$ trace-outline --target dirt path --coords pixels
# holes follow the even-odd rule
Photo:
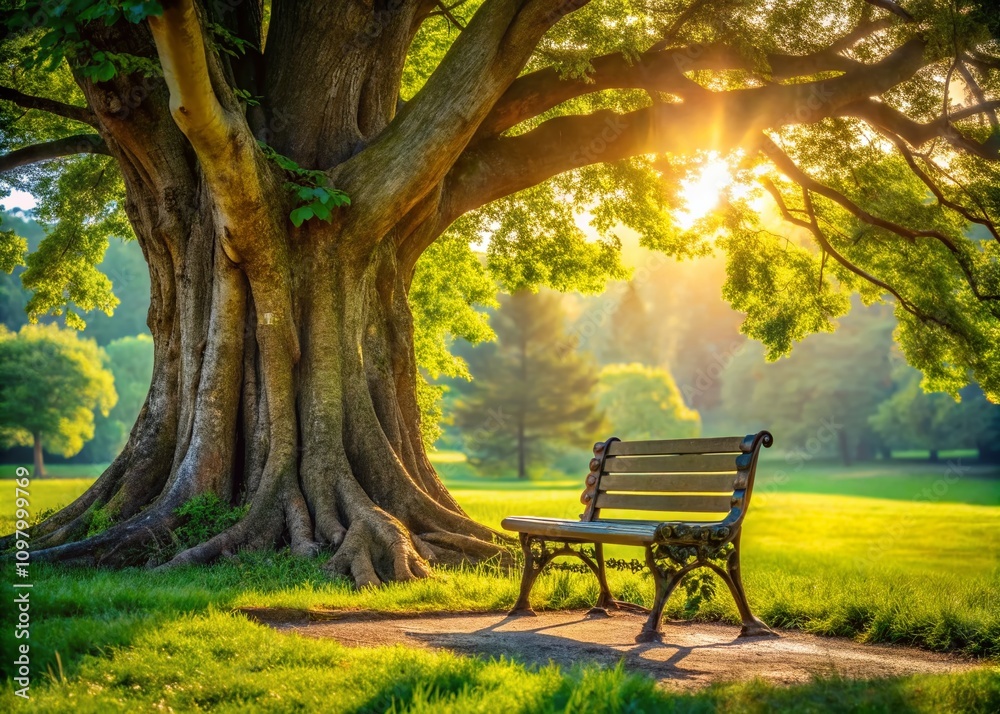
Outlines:
[[[461,654],[494,657],[505,655],[533,665],[552,661],[564,666],[590,661],[611,667],[624,658],[627,669],[645,672],[671,688],[696,688],[718,681],[760,678],[776,683],[808,682],[815,675],[837,675],[853,678],[871,678],[960,671],[977,666],[973,661],[906,647],[865,645],[847,639],[822,637],[784,630],[779,637],[738,638],[738,626],[700,623],[665,623],[664,643],[636,645],[634,639],[645,618],[639,614],[615,613],[611,618],[588,618],[583,611],[542,612],[536,617],[509,618],[500,613],[400,615],[367,612],[305,613],[301,611],[243,610],[247,615],[277,628],[314,638],[332,638],[350,646],[377,646],[401,644],[413,647],[447,649]]]

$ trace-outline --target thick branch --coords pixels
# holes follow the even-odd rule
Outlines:
[[[887,10],[901,18],[907,22],[916,22],[915,18],[906,10],[899,5],[895,0],[864,0],[869,4]]]
[[[1000,160],[1000,147],[992,147],[975,141],[965,136],[952,125],[949,120],[955,121],[995,110],[1000,105],[1000,101],[992,101],[950,112],[948,117],[941,116],[930,122],[920,123],[882,102],[871,99],[867,99],[845,106],[838,112],[838,116],[848,116],[862,119],[881,132],[887,132],[901,137],[912,146],[917,147],[936,138],[942,138],[956,148],[988,160]]]
[[[190,141],[203,162],[222,159],[231,137],[234,122],[220,103],[211,83],[201,25],[192,0],[173,0],[163,3],[164,11],[161,17],[149,17],[149,23],[170,95],[170,108],[176,122]]]
[[[748,143],[755,144],[764,129],[792,124],[815,122],[842,111],[842,107],[883,92],[914,74],[923,65],[923,40],[913,38],[880,62],[828,80],[723,92],[701,92],[683,103],[655,105],[623,115],[604,110],[589,115],[556,117],[519,136],[494,138],[469,147],[454,165],[446,180],[441,220],[449,222],[465,212],[538,183],[560,173],[599,162],[611,162],[641,154],[698,149],[728,150]]]
[[[46,112],[96,127],[97,119],[93,112],[88,108],[69,104],[52,99],[28,95],[10,87],[0,86],[0,100],[9,101],[25,109],[33,109]]]
[[[647,53],[634,62],[618,53],[598,57],[591,61],[593,72],[586,77],[563,80],[554,68],[546,68],[519,77],[502,96],[476,133],[481,138],[495,136],[523,121],[539,115],[563,102],[583,95],[605,90],[630,88],[669,93],[682,96],[708,91],[686,77],[684,73],[697,70],[755,69],[735,48],[720,44],[708,45],[695,45]],[[808,55],[768,55],[772,79],[783,80],[830,71],[846,72],[864,68],[861,63],[828,50]]]
[[[546,30],[564,15],[585,4],[587,0],[569,0],[555,5],[545,0],[486,0],[457,39],[437,69],[414,99],[409,102],[377,140],[338,169],[333,181],[352,196],[352,216],[355,230],[378,238],[393,224],[393,217],[405,214],[430,190],[441,181],[490,109],[518,74]]]
[[[250,282],[258,315],[268,311],[281,316],[287,315],[288,294],[278,286],[285,285],[286,261],[281,255],[287,248],[281,240],[283,216],[273,200],[273,175],[266,170],[263,158],[244,116],[237,110],[224,106],[215,92],[216,85],[225,88],[224,80],[213,73],[214,65],[209,65],[203,32],[193,0],[173,0],[164,4],[164,15],[148,19],[169,91],[171,112],[176,123],[194,148],[221,221],[219,226],[223,233],[223,244],[229,259],[242,265]],[[281,321],[283,336],[290,337],[291,320]]]
[[[882,18],[872,21],[865,19],[861,22],[850,32],[832,43],[828,49],[829,51],[837,53],[845,51],[852,48],[864,39],[877,32],[891,26],[891,21],[887,18]]]
[[[22,148],[11,152],[0,157],[0,173],[8,171],[26,165],[76,154],[99,154],[110,155],[107,145],[98,134],[80,134]]]

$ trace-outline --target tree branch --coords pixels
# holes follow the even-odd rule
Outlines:
[[[886,10],[896,15],[905,21],[911,23],[916,21],[914,17],[894,0],[864,0],[869,4]]]
[[[933,179],[919,167],[913,154],[902,138],[895,135],[888,136],[900,153],[913,173],[923,182],[936,198],[938,203],[955,211],[968,221],[985,227],[999,243],[1000,241],[1000,234],[991,220],[986,216],[977,216],[969,211],[963,206],[947,198]],[[934,165],[928,158],[922,157],[930,165]]]
[[[240,265],[247,277],[259,315],[271,312],[280,316],[281,330],[257,335],[262,350],[278,350],[293,360],[298,360],[298,345],[291,314],[287,275],[288,265],[284,226],[288,220],[281,203],[274,201],[276,174],[270,171],[244,116],[236,110],[223,105],[213,87],[228,88],[223,77],[212,74],[217,65],[209,65],[203,30],[193,0],[167,0],[161,17],[150,17],[149,22],[169,93],[170,109],[176,123],[193,148],[213,201],[222,246],[229,260]]]
[[[764,129],[791,124],[814,122],[838,113],[844,106],[883,92],[914,74],[923,64],[923,40],[912,39],[877,64],[863,65],[845,75],[820,81],[767,86],[731,92],[698,92],[682,103],[653,105],[624,115],[605,110],[586,115],[556,117],[517,137],[495,137],[469,146],[449,172],[444,190],[442,219],[449,222],[465,212],[545,180],[560,173],[599,162],[611,162],[641,154],[668,151],[683,152],[698,149],[728,150],[740,145],[755,144]]]
[[[337,168],[333,176],[334,182],[352,197],[351,228],[377,239],[390,228],[395,217],[405,214],[444,177],[492,106],[515,78],[530,56],[544,32],[562,17],[585,4],[588,0],[566,0],[554,4],[547,0],[486,0],[454,43],[441,63],[418,94],[408,103],[379,137],[364,150]]]
[[[747,59],[734,48],[721,44],[689,46],[645,53],[635,62],[618,53],[598,57],[590,61],[594,72],[583,78],[563,79],[554,68],[547,68],[518,77],[500,98],[479,129],[476,140],[496,136],[519,123],[539,115],[561,103],[580,96],[609,89],[645,89],[683,96],[708,91],[686,77],[684,73],[697,70],[754,69]],[[773,54],[768,56],[772,79],[783,80],[830,71],[848,72],[863,69],[865,65],[831,51],[825,50],[811,55],[793,55]]]
[[[6,172],[22,166],[76,154],[98,154],[111,155],[103,139],[98,134],[80,134],[26,147],[12,151],[0,157],[0,173]]]
[[[697,70],[725,70],[740,69],[752,71],[756,68],[737,49],[721,43],[692,45],[665,49],[667,43],[662,41],[655,44],[635,62],[618,53],[601,56],[590,61],[593,71],[587,76],[568,80],[560,78],[556,70],[550,67],[524,75],[515,80],[499,100],[479,129],[476,140],[498,135],[521,122],[539,115],[565,101],[587,94],[610,89],[630,88],[678,94],[702,88],[685,77],[684,73]],[[863,20],[851,32],[836,40],[826,49],[807,55],[770,54],[767,58],[771,71],[770,79],[779,81],[831,71],[851,72],[863,68],[864,64],[840,54],[872,34],[891,25],[888,17],[873,21]],[[677,20],[686,19],[703,4],[696,1],[691,4]]]
[[[991,146],[977,142],[967,137],[957,130],[948,120],[959,120],[994,110],[1000,106],[1000,101],[992,101],[951,112],[947,117],[942,116],[930,122],[920,123],[882,102],[870,99],[866,99],[843,107],[837,112],[837,116],[853,117],[862,119],[884,134],[890,133],[902,137],[913,147],[918,147],[935,138],[942,138],[958,149],[988,160],[1000,160],[1000,147]]]
[[[983,106],[988,103],[985,95],[981,87],[972,73],[965,65],[963,61],[959,58],[957,61],[957,69],[979,106]],[[983,112],[985,113],[994,131],[1000,130],[1000,120],[998,120],[995,109],[991,109]]]
[[[763,177],[762,185],[772,197],[785,221],[809,230],[826,254],[830,255],[845,268],[856,275],[891,294],[905,310],[922,321],[936,324],[954,334],[954,328],[939,318],[926,314],[888,283],[867,272],[849,260],[834,247],[820,228],[809,191],[803,187],[802,189],[805,208],[803,212],[808,216],[809,220],[805,220],[794,215],[784,201],[779,190],[769,178]]]
[[[705,4],[707,0],[693,0],[674,20],[670,25],[664,28],[662,39],[650,48],[653,52],[666,48],[673,42],[677,35],[684,26]]]
[[[982,301],[1000,301],[1000,295],[981,293],[969,256],[952,238],[936,230],[914,229],[873,215],[839,192],[815,180],[796,165],[770,138],[765,136],[762,140],[760,146],[763,152],[779,170],[807,191],[821,195],[839,205],[860,221],[887,231],[914,243],[917,238],[933,238],[945,246],[955,259],[975,297]]]
[[[170,0],[163,3],[164,13],[159,17],[149,17],[149,23],[170,95],[170,108],[176,122],[204,163],[223,160],[232,137],[234,122],[220,103],[211,83],[201,25],[192,0]]]
[[[0,86],[0,100],[9,101],[25,109],[32,109],[46,112],[89,125],[96,128],[98,123],[95,115],[89,108],[69,104],[52,99],[28,95],[10,87]]]
[[[434,0],[434,4],[438,9],[429,13],[429,16],[439,16],[443,17],[452,25],[460,30],[460,31],[466,29],[452,12],[452,9],[460,3],[450,6],[445,5],[441,0]]]
[[[827,50],[829,51],[839,53],[852,48],[864,39],[881,30],[890,27],[892,23],[888,18],[881,18],[874,21],[863,20],[850,32],[846,35],[834,41]]]

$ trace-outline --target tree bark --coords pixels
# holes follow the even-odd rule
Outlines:
[[[36,432],[33,435],[33,478],[45,478],[46,476],[44,464],[42,442],[40,434]]]

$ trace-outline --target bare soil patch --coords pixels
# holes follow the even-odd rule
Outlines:
[[[453,613],[406,615],[366,612],[317,612],[247,609],[243,613],[273,627],[312,638],[331,638],[349,646],[369,647],[401,644],[412,647],[450,650],[459,654],[492,657],[506,656],[532,665],[554,662],[565,667],[588,661],[611,667],[623,659],[627,669],[648,674],[667,687],[681,689],[699,688],[715,682],[760,678],[774,683],[791,684],[810,680],[817,675],[867,679],[923,673],[944,673],[962,671],[978,666],[973,660],[901,646],[868,645],[842,638],[823,637],[792,631],[781,631],[779,637],[738,637],[739,626],[712,623],[666,622],[663,643],[637,644],[633,641],[645,618],[640,614],[617,612],[610,617],[588,617],[584,611],[541,612],[535,617],[509,617],[501,613]]]

